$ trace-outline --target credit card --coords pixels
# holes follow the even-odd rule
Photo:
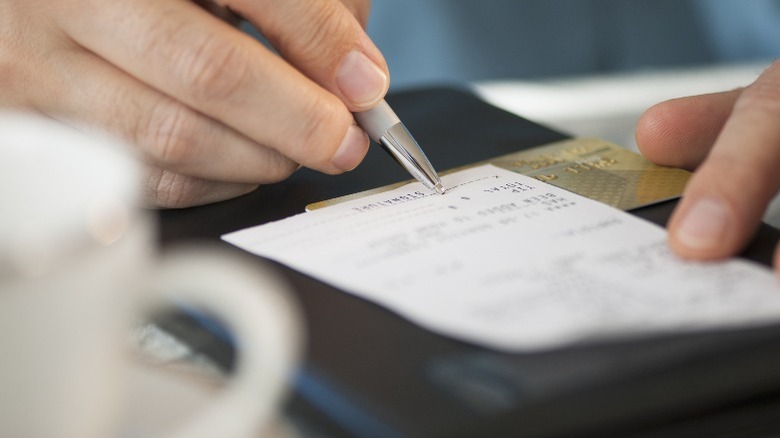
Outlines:
[[[626,211],[677,198],[681,195],[691,173],[685,170],[655,165],[637,153],[603,140],[591,138],[577,138],[570,140],[552,143],[440,172],[441,175],[487,163],[530,177]],[[394,184],[310,204],[306,207],[307,211],[314,210],[369,195],[384,192],[411,182],[405,181]]]

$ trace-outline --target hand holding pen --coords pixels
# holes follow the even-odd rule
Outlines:
[[[128,140],[136,147],[146,166],[146,193],[149,204],[168,207],[181,207],[219,201],[251,191],[258,185],[285,179],[301,165],[333,175],[353,169],[362,161],[370,142],[364,131],[356,126],[352,113],[371,109],[383,99],[390,82],[384,59],[363,30],[368,17],[369,0],[232,0],[162,1],[66,0],[34,1],[0,0],[0,77],[6,86],[0,88],[0,108],[33,111],[81,124],[92,125]],[[274,46],[278,55],[234,26],[245,18]]]

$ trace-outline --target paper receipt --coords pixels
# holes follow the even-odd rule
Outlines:
[[[767,268],[738,259],[714,263],[697,263],[680,260],[668,250],[664,229],[618,209],[518,173],[488,164],[443,175],[446,195],[432,193],[417,182],[226,235],[223,239],[252,253],[273,259],[354,295],[378,303],[421,326],[441,334],[503,350],[524,351],[552,348],[575,342],[650,334],[762,324],[780,321],[780,287],[774,274]],[[567,172],[556,164],[538,166],[545,174]],[[508,161],[519,167],[517,160],[530,160],[515,157]]]

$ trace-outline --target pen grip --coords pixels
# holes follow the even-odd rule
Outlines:
[[[391,128],[401,121],[384,99],[373,108],[366,111],[353,113],[355,119],[360,126],[366,131],[370,138],[379,143],[381,137]]]

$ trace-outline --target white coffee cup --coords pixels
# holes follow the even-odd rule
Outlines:
[[[191,437],[249,437],[275,416],[300,348],[300,322],[282,283],[261,267],[220,250],[184,249],[160,257],[154,245],[155,227],[151,215],[138,208],[140,196],[139,170],[127,149],[110,138],[92,135],[32,115],[0,114],[0,358],[0,437],[102,438],[127,435],[122,413],[127,409],[127,382],[131,360],[125,349],[132,321],[170,304],[170,299],[194,304],[227,324],[239,344],[236,371],[230,383],[207,407],[171,430],[144,431],[160,436]]]

